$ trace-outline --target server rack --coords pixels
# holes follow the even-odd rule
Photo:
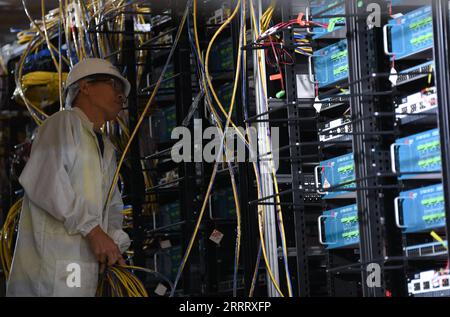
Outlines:
[[[336,39],[318,37],[314,39],[315,50],[319,50],[346,38],[348,54],[348,77],[339,83],[340,88],[348,91],[344,98],[339,89],[318,87],[319,99],[315,99],[316,86],[308,81],[308,59],[297,58],[295,64],[283,66],[287,97],[269,99],[269,112],[256,114],[248,80],[243,80],[236,115],[237,124],[265,122],[280,128],[284,139],[279,148],[281,166],[279,176],[281,202],[288,232],[289,264],[295,285],[294,296],[408,296],[408,283],[414,287],[414,274],[429,269],[444,266],[450,255],[447,247],[432,256],[413,256],[409,248],[420,242],[429,243],[433,241],[428,232],[411,235],[402,231],[398,224],[405,220],[395,208],[396,199],[403,192],[435,184],[437,178],[425,179],[430,172],[424,172],[420,179],[400,178],[409,174],[393,170],[391,145],[401,138],[435,127],[439,130],[442,168],[443,197],[448,198],[450,126],[448,122],[449,72],[448,40],[450,32],[448,15],[449,3],[445,0],[414,3],[407,6],[401,1],[349,1],[336,2],[334,9],[344,6],[344,13],[327,13],[331,9],[310,12],[309,19],[345,19],[334,34]],[[178,165],[177,189],[167,187],[171,184],[159,184],[145,189],[142,170],[157,170],[150,161],[167,157],[167,147],[150,155],[145,154],[146,130],[133,142],[126,174],[127,201],[133,205],[133,259],[136,265],[149,265],[149,248],[156,247],[147,240],[171,237],[175,233],[147,227],[153,220],[143,213],[143,206],[154,203],[154,196],[160,199],[169,192],[178,194],[182,220],[175,240],[184,241],[183,250],[191,236],[207,184],[210,168],[208,164],[186,163]],[[395,64],[402,76],[411,76],[406,72],[410,67],[433,60],[435,67],[431,70],[415,72],[426,80],[434,79],[437,93],[438,111],[427,115],[403,114],[395,112],[397,100],[421,86],[413,81],[408,88],[392,85],[392,60],[383,51],[383,27],[371,27],[366,23],[370,13],[366,8],[375,3],[380,8],[381,26],[388,25],[392,11],[407,13],[427,5],[431,7],[434,47],[411,61],[397,60]],[[204,221],[196,247],[184,271],[180,295],[213,295],[218,293],[221,280],[217,269],[218,249],[208,239],[211,232],[221,221],[210,219]],[[257,200],[250,163],[240,163],[236,166],[244,225],[242,251],[244,286],[242,295],[249,293],[258,247],[256,206],[278,206],[273,202],[268,202],[273,196]],[[325,227],[325,223],[316,220],[326,211],[334,210],[355,203],[358,211],[359,242],[343,249],[323,248],[320,244],[319,227]],[[329,192],[355,192],[355,198],[325,199],[317,192],[325,189],[314,177],[314,169],[319,163],[346,153],[354,153],[355,189],[344,189],[339,185],[326,188]],[[193,97],[199,90],[193,82],[188,32],[184,30],[174,56],[174,88],[179,93],[175,99],[177,126],[181,125],[190,111]],[[170,15],[173,24],[161,29],[161,33],[175,34],[173,26],[179,24],[187,1],[172,1],[170,13],[165,12],[168,6],[160,4],[154,6],[156,14]],[[122,53],[145,49],[150,52],[169,48],[162,45],[149,45],[145,48],[135,46],[135,34],[131,12],[126,21],[123,35],[127,36]],[[128,106],[130,128],[135,126],[140,109],[140,100],[148,97],[145,86],[133,87]],[[286,22],[305,10],[311,1],[300,3],[282,2],[274,18]],[[322,124],[337,118],[349,107],[351,131],[325,133]],[[133,53],[124,63],[130,82],[135,83],[137,61]],[[438,233],[444,238],[448,236],[450,204],[444,198],[446,227]],[[295,28],[282,31],[285,46],[291,50]],[[229,30],[236,56],[239,30],[235,21]],[[318,103],[332,105],[334,110],[317,113],[314,107]],[[283,263],[278,258],[280,286],[285,290]],[[243,79],[250,77],[252,65],[242,65]],[[267,78],[270,95],[274,96],[279,87]],[[320,135],[341,135],[339,140],[324,142]],[[155,68],[149,58],[145,64],[150,74]],[[203,49],[210,35],[203,29]],[[196,116],[207,118],[201,105]],[[201,25],[206,24],[207,13],[203,13]],[[254,51],[248,45],[245,50],[248,56]],[[232,227],[235,223],[231,220],[226,224]],[[154,280],[147,285],[153,288]],[[203,118],[204,127],[209,122]],[[234,252],[229,246],[226,252]],[[236,2],[230,1],[231,8]],[[225,169],[223,179],[227,178]]]
[[[413,238],[398,227],[402,217],[394,205],[403,198],[395,198],[403,191],[436,183],[431,172],[423,172],[419,180],[411,180],[407,173],[397,171],[392,167],[393,160],[390,156],[390,146],[400,136],[413,132],[423,132],[427,126],[423,122],[433,125],[435,114],[406,113],[407,120],[401,120],[402,115],[394,107],[396,100],[407,91],[390,82],[394,75],[393,60],[383,53],[383,27],[374,27],[367,23],[370,13],[367,9],[372,2],[345,1],[345,14],[326,14],[341,3],[336,4],[310,16],[311,19],[328,19],[345,18],[349,71],[348,80],[339,81],[340,87],[348,88],[349,92],[346,97],[351,110],[351,131],[339,132],[333,134],[351,136],[341,143],[350,142],[355,161],[355,173],[354,177],[359,228],[359,246],[348,251],[327,249],[328,294],[332,296],[405,296],[409,295],[420,296],[410,289],[416,280],[411,276],[427,267],[438,267],[445,264],[433,246],[436,257],[416,258],[406,251],[417,241],[430,242],[431,238],[425,233]],[[446,22],[441,12],[448,12],[448,2],[406,4],[399,1],[377,1],[382,25],[387,25],[392,13],[418,11],[427,4],[433,7],[434,48],[411,56],[416,59],[408,62],[398,59],[399,69],[410,67],[430,60],[430,53],[434,51],[436,67],[436,82],[438,86],[439,131],[441,132],[441,145],[445,142],[447,133],[445,127],[446,95],[445,73],[447,56],[444,52],[445,44],[444,38]],[[410,91],[421,87],[413,81],[422,76],[430,81],[434,72],[424,68],[418,70],[403,70],[401,75],[411,79],[416,88],[410,87]],[[296,230],[297,234],[304,235],[297,245],[297,255],[299,263],[307,258],[302,252],[304,246],[301,241],[311,237],[304,231]],[[319,90],[319,97],[333,97],[341,102],[344,98],[336,94],[340,91],[330,89],[324,93],[323,87]],[[319,154],[323,159],[323,153],[337,147],[338,142],[332,147],[319,141]],[[330,192],[343,191],[343,185],[327,187]],[[323,208],[331,209],[331,200],[327,199]],[[413,129],[414,125],[404,126],[405,122],[419,122]],[[442,148],[442,163],[446,157],[444,144]],[[318,35],[314,44],[320,44],[321,39]],[[447,231],[438,231],[445,238]],[[446,184],[445,168],[442,182]],[[303,144],[297,139],[295,144]],[[429,16],[422,26],[429,21]]]

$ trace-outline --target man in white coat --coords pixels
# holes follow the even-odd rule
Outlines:
[[[117,264],[125,264],[121,254],[130,246],[130,239],[122,229],[122,215],[123,203],[116,183],[113,196],[109,204],[105,206],[106,199],[116,168],[116,160],[113,145],[100,129],[106,121],[114,120],[122,108],[130,89],[130,84],[113,65],[102,59],[88,58],[75,65],[68,75],[65,92],[66,110],[58,112],[47,119],[39,129],[33,144],[30,157],[19,180],[25,191],[21,213],[18,235],[10,275],[7,286],[7,296],[95,296],[100,266]]]

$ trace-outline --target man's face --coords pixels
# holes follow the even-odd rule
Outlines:
[[[101,112],[102,112],[106,121],[114,120],[122,109],[123,105],[125,101],[125,96],[123,84],[120,80],[110,76],[101,76],[96,76],[88,80],[92,92],[94,92],[90,94],[90,99],[92,106],[96,108]]]

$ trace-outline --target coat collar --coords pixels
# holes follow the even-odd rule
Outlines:
[[[81,109],[77,107],[74,107],[70,110],[75,112],[80,118],[82,122],[82,124],[95,138],[96,136],[94,130],[94,125],[89,119],[86,115]],[[114,150],[114,146],[111,142],[108,137],[103,137],[105,147],[104,150],[104,160],[109,161],[112,157]]]
[[[86,115],[81,109],[77,107],[73,107],[72,109],[82,120],[83,125],[94,134],[94,129],[93,131],[94,125],[89,119]]]

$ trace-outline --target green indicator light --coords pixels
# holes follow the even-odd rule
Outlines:
[[[340,23],[344,23],[345,21],[345,19],[340,17],[336,18],[334,18],[330,19],[329,24],[327,30],[328,32],[332,32],[335,28],[336,24]]]
[[[346,185],[340,186],[344,189],[349,188],[355,188],[356,183],[355,185],[355,183],[351,183]]]
[[[356,216],[352,216],[350,217],[346,217],[341,219],[341,222],[344,223],[351,223],[349,222],[357,221],[358,219],[358,217]]]
[[[416,29],[421,27],[432,22],[432,16],[428,17],[418,21],[411,24],[409,25],[410,29]]]
[[[425,199],[421,201],[421,204],[425,206],[435,205],[436,204],[443,203],[444,201],[444,196],[439,196],[437,197],[436,197]]]
[[[445,214],[443,211],[442,213],[438,213],[430,215],[427,215],[422,217],[423,221],[427,222],[431,222],[440,220],[444,218],[445,218]]]
[[[345,238],[351,238],[359,236],[359,230],[356,230],[348,232],[342,234],[342,237]]]
[[[435,157],[423,160],[421,160],[418,162],[418,166],[423,168],[440,163],[441,161],[441,157],[439,156],[440,157]]]
[[[344,173],[350,171],[354,169],[354,164],[350,164],[350,165],[343,166],[339,168],[338,167],[338,172],[340,173]]]
[[[342,66],[334,70],[334,76],[335,76],[339,75],[348,71],[348,65],[344,65],[346,66]]]
[[[417,148],[418,151],[425,151],[431,149],[436,148],[440,146],[440,141],[438,140],[427,143],[419,145]]]
[[[326,7],[329,8],[335,6],[338,2],[339,1],[335,1],[331,3]]]
[[[433,33],[430,32],[430,33],[425,34],[421,36],[411,39],[410,43],[413,45],[417,45],[422,44],[422,43],[430,40],[433,39]]]
[[[285,97],[286,93],[284,90],[279,91],[276,95],[276,98],[281,99]]]
[[[332,55],[331,57],[332,61],[334,61],[338,60],[347,56],[348,54],[347,50],[343,50],[345,51],[341,51]]]

